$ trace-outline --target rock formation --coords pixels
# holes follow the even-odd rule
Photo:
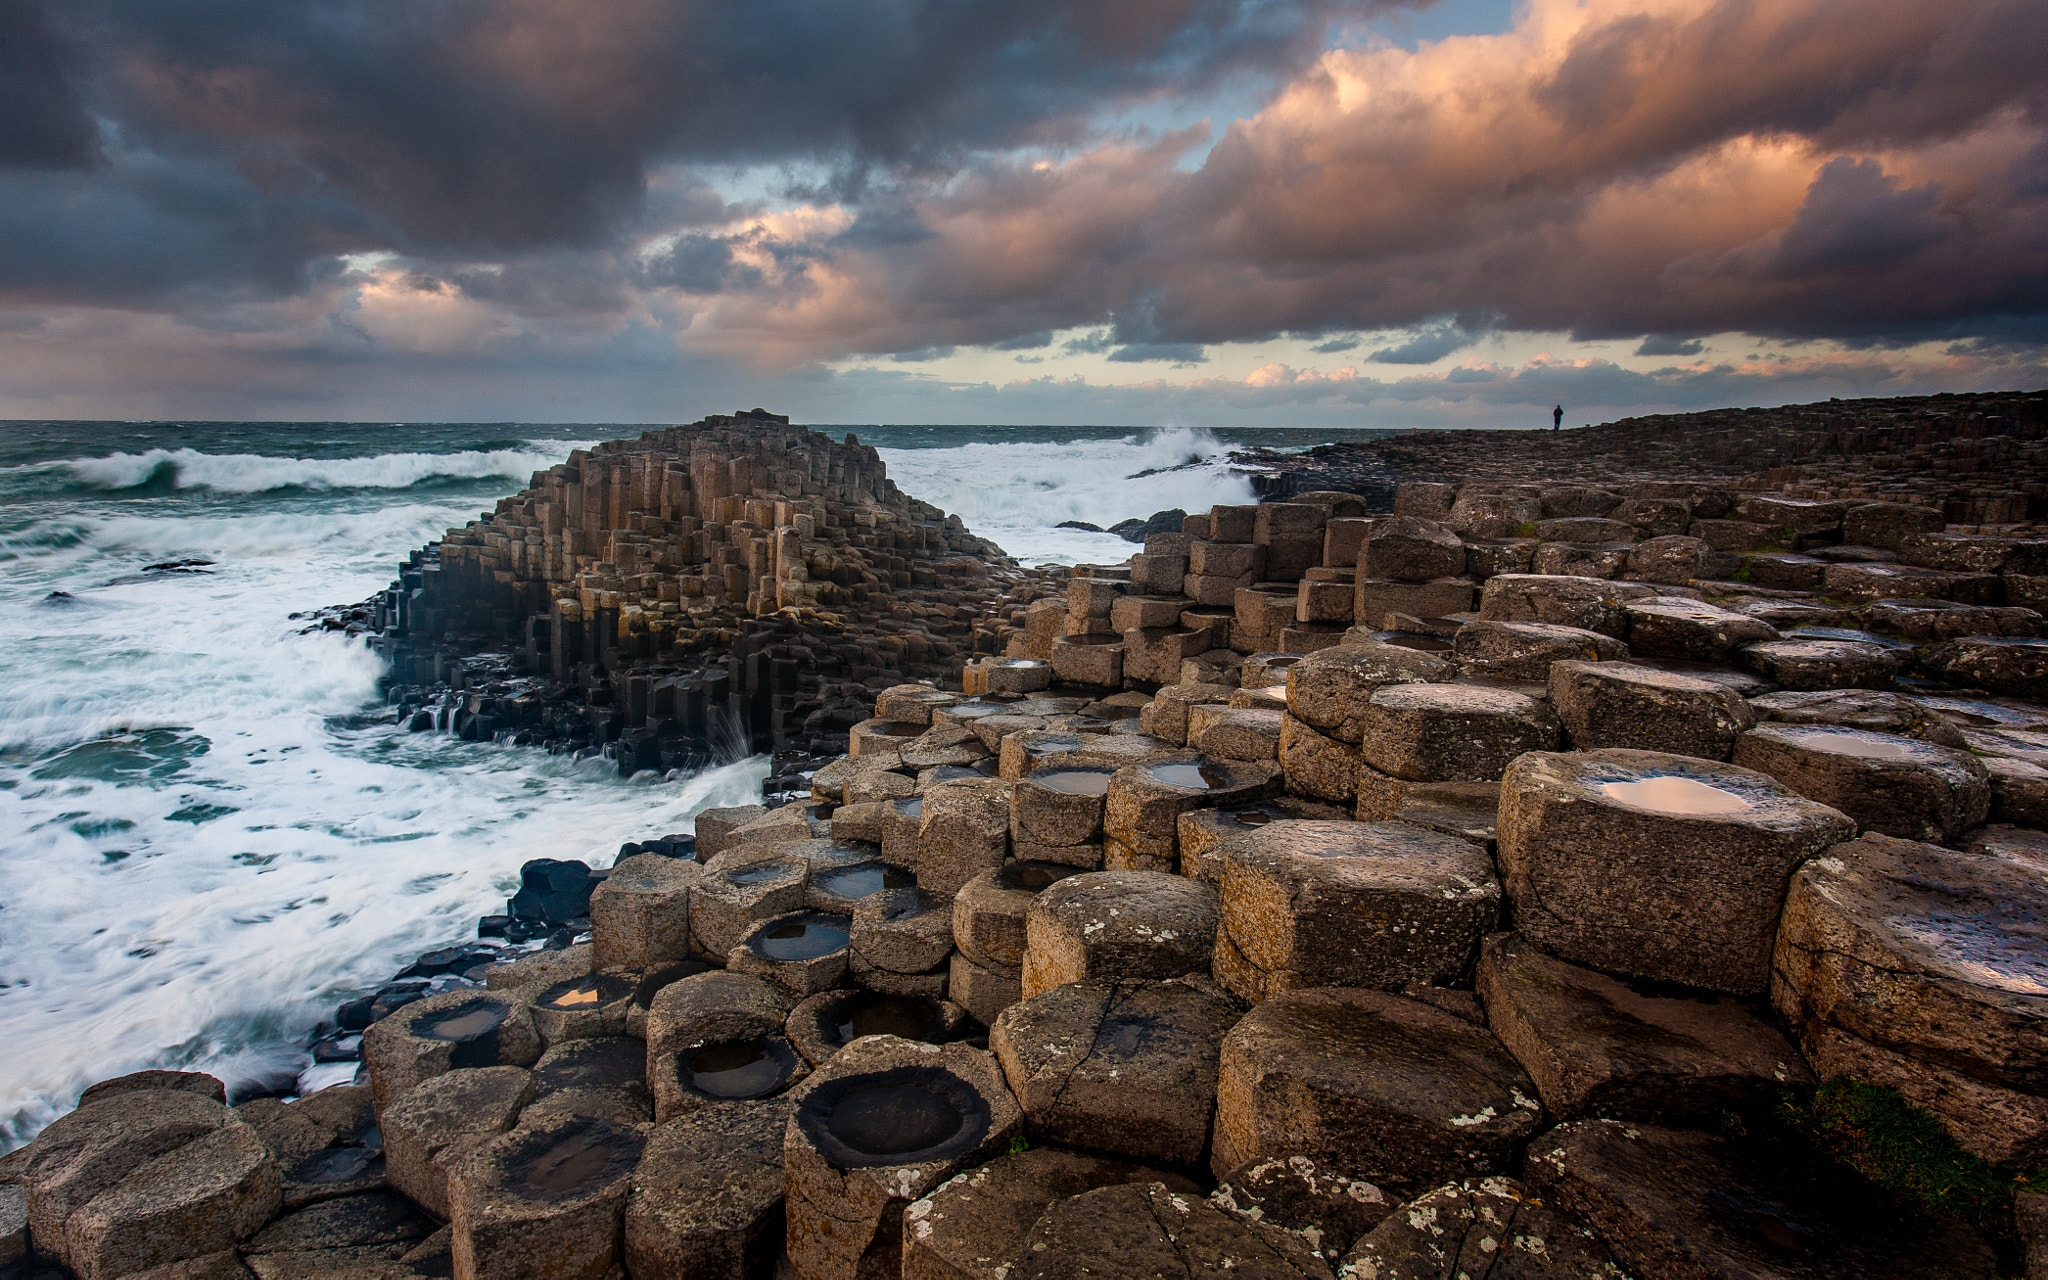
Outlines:
[[[1337,490],[1194,514],[1123,563],[1030,574],[888,489],[863,452],[766,421],[715,421],[589,456],[443,547],[437,578],[386,597],[411,663],[428,661],[419,633],[488,626],[605,716],[620,698],[662,742],[661,663],[774,615],[825,640],[807,660],[883,687],[794,803],[701,813],[694,833],[630,845],[612,872],[535,862],[507,913],[342,1013],[362,1032],[360,1085],[227,1108],[210,1080],[162,1072],[100,1086],[4,1169],[33,1247],[85,1277],[310,1276],[369,1268],[381,1277],[726,1276],[1062,1276],[1989,1277],[2041,1265],[2039,1194],[1996,1243],[1744,1128],[1823,1081],[1847,1077],[1888,1087],[2006,1178],[2048,1165],[2048,641],[2039,635],[2048,540],[1946,520],[1957,497],[1810,496],[1695,474],[1538,484],[1448,477],[1403,484],[1388,514]],[[955,610],[925,683],[891,677],[853,639],[933,598]],[[592,492],[626,520],[594,558]]]

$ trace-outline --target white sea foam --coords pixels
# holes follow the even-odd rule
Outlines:
[[[499,477],[523,482],[533,472],[561,462],[575,441],[537,447],[434,453],[400,452],[348,458],[302,458],[247,454],[211,454],[187,448],[152,449],[142,453],[116,453],[105,457],[68,460],[58,464],[86,487],[108,490],[130,489],[167,477],[175,489],[203,489],[227,493],[263,493],[281,489],[405,488],[433,479],[477,479]]]
[[[365,722],[378,705],[376,656],[338,635],[299,635],[289,613],[362,597],[388,583],[403,553],[477,513],[478,497],[424,504],[391,493],[250,501],[182,498],[17,502],[0,515],[0,720],[0,1150],[28,1138],[94,1080],[152,1065],[196,1066],[235,1082],[290,1073],[306,1063],[300,1045],[342,994],[383,981],[423,948],[472,934],[476,916],[500,909],[523,861],[546,855],[608,865],[621,841],[688,829],[698,808],[757,800],[766,762],[756,759],[674,783],[620,780],[613,767]],[[215,561],[206,573],[139,573],[147,563],[190,556]]]
[[[905,491],[961,517],[969,529],[1002,545],[1007,553],[1026,563],[1122,561],[1134,548],[1117,536],[1053,528],[1062,521],[1077,520],[1103,526],[1177,507],[1194,513],[1218,505],[1256,501],[1248,479],[1230,471],[1224,459],[1228,447],[1203,430],[1172,428],[1116,439],[1077,440],[1069,443],[975,443],[944,449],[880,449],[891,477]]]

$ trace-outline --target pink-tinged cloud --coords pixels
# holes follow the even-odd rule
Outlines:
[[[694,340],[773,362],[996,340],[1017,333],[1114,319],[1124,342],[1201,344],[1300,332],[1397,327],[1455,314],[1472,324],[1600,337],[1724,332],[1896,340],[2048,311],[2048,35],[2035,0],[1532,0],[1514,31],[1402,48],[1329,51],[1254,117],[1231,124],[1197,170],[1176,167],[1189,137],[1149,146],[1117,141],[1055,163],[992,159],[906,200],[892,217],[917,232],[867,240],[854,233],[767,245],[786,269],[722,291],[698,308]]]

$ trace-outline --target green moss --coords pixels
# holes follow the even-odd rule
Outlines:
[[[1533,538],[1537,537],[1535,522],[1525,522],[1515,527],[1513,536],[1523,538]]]
[[[1737,571],[1732,575],[1730,580],[1745,583],[1751,581],[1751,569],[1746,560]]]
[[[1007,1147],[1006,1154],[1011,1155],[1016,1155],[1030,1150],[1031,1146],[1028,1140],[1023,1134],[1019,1133],[1011,1138]]]
[[[1959,1148],[1937,1121],[1892,1090],[1860,1080],[1838,1078],[1806,1096],[1787,1095],[1768,1124],[1801,1145],[1909,1203],[1958,1217],[1995,1241],[2010,1242],[2013,1231],[2013,1197],[2018,1190],[2048,1186],[2048,1170],[2004,1173]]]

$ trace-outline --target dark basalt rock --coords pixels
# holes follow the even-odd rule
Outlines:
[[[510,901],[510,913],[516,917],[534,918],[559,925],[588,916],[590,894],[604,877],[604,873],[595,873],[583,862],[535,858],[521,867],[521,888]]]
[[[1530,1147],[1524,1178],[1546,1201],[1585,1221],[1629,1272],[1641,1276],[1794,1276],[1848,1280],[1879,1276],[1910,1276],[1925,1280],[1998,1275],[1991,1249],[1964,1226],[1916,1214],[1839,1170],[1816,1171],[1789,1164],[1776,1152],[1747,1150],[1710,1135],[1590,1119],[1559,1126]]]

